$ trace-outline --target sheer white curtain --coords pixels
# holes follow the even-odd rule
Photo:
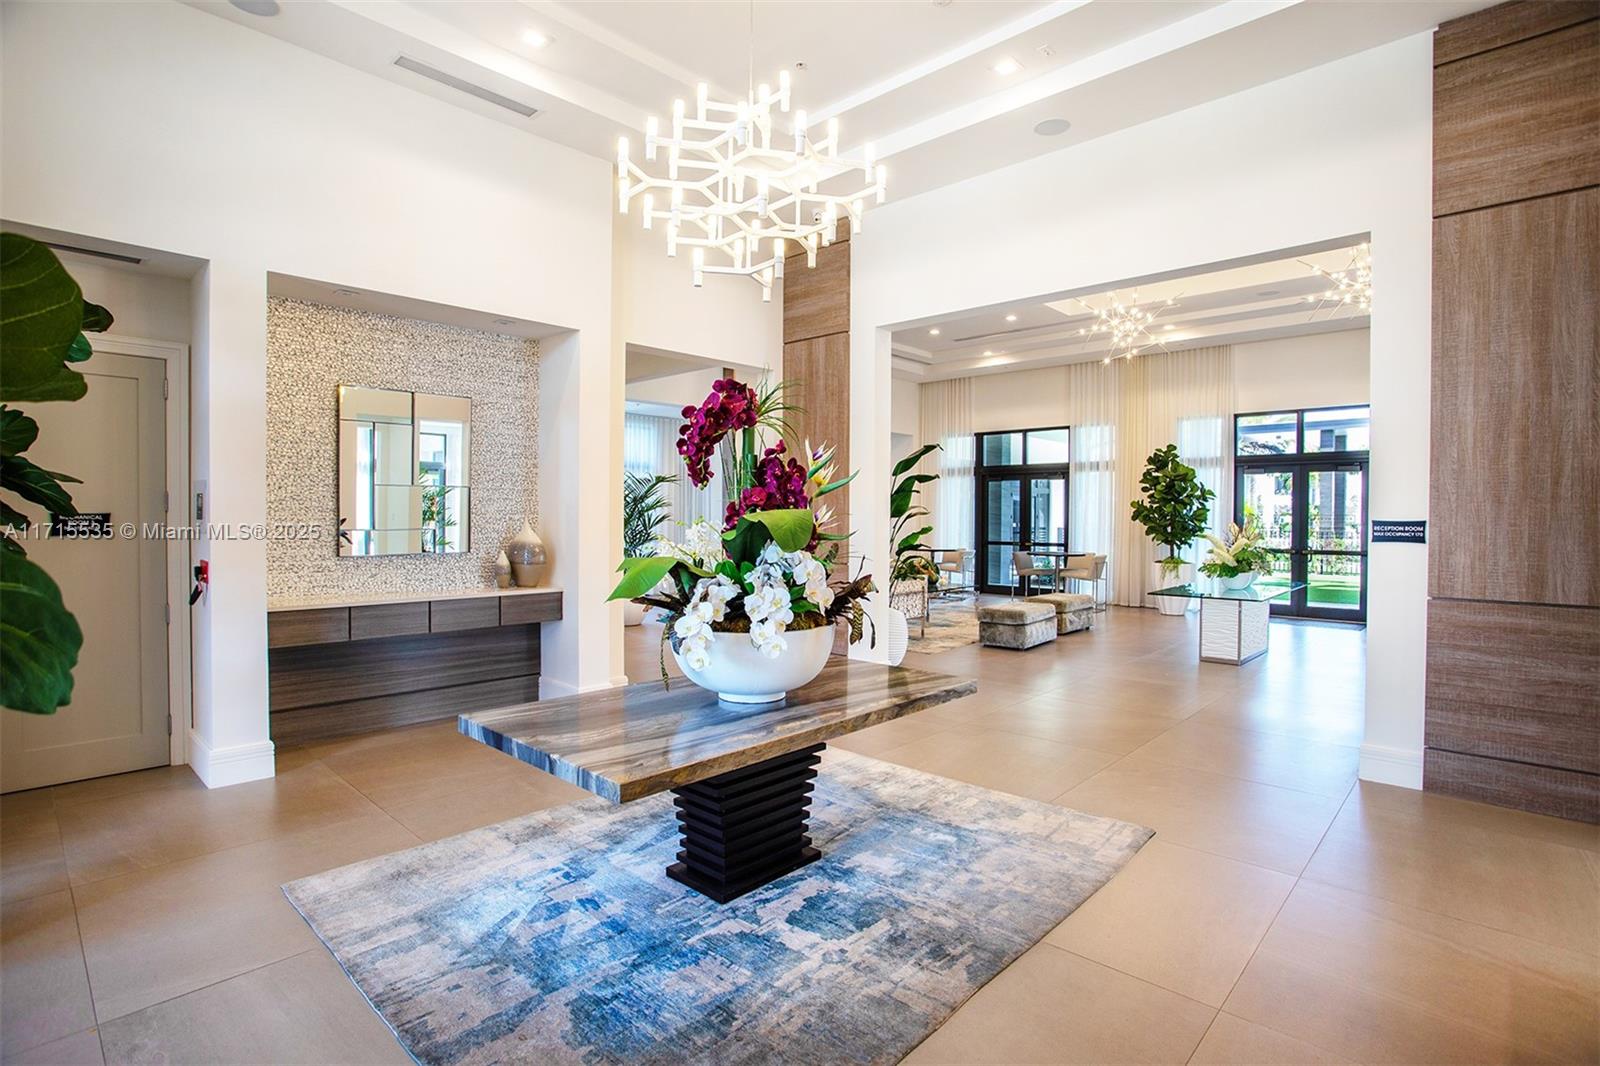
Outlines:
[[[1233,355],[1231,346],[1218,346],[1145,356],[1123,363],[1124,386],[1116,471],[1116,552],[1113,559],[1114,602],[1132,606],[1152,604],[1144,594],[1150,589],[1150,565],[1158,556],[1158,550],[1129,515],[1129,503],[1139,495],[1138,483],[1148,454],[1170,443],[1177,444],[1182,461],[1195,468],[1202,482],[1217,494],[1210,506],[1209,528],[1220,533],[1232,516],[1232,419],[1234,412]],[[1192,545],[1184,557],[1197,564],[1204,555],[1204,540]]]
[[[974,548],[974,493],[975,471],[973,395],[972,379],[965,378],[923,384],[920,389],[920,438],[917,444],[938,443],[944,447],[924,459],[917,469],[922,472],[939,474],[940,480],[923,485],[920,500],[931,512],[929,523],[934,527],[929,541],[935,548]]]
[[[716,474],[704,489],[697,488],[689,481],[676,447],[679,419],[632,413],[626,413],[624,424],[624,471],[646,475],[671,474],[678,476],[678,481],[664,490],[670,511],[669,523],[689,524],[702,517],[720,526],[723,510],[720,484]],[[663,533],[674,532],[664,527]]]
[[[1116,476],[1117,467],[1118,425],[1122,416],[1123,364],[1119,360],[1107,366],[1097,362],[1064,366],[1066,406],[1063,420],[1070,426],[1069,551],[1102,554],[1108,555],[1107,598],[1115,599],[1118,518],[1128,501],[1120,499]]]

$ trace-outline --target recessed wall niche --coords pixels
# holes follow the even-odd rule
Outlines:
[[[267,545],[269,599],[280,600],[339,595],[403,595],[491,585],[495,556],[528,517],[537,526],[538,342],[496,333],[269,296],[267,314],[267,518],[275,532],[308,525],[318,527],[318,536],[302,539],[275,535]],[[472,494],[468,553],[340,558],[336,542],[338,498],[338,387],[342,384],[435,393],[470,398]]]

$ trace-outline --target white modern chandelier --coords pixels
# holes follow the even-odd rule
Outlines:
[[[1150,327],[1160,314],[1176,306],[1175,299],[1140,307],[1136,291],[1130,303],[1124,304],[1114,292],[1109,307],[1097,308],[1082,299],[1077,299],[1078,303],[1096,315],[1096,319],[1090,326],[1079,329],[1079,336],[1103,335],[1109,339],[1110,353],[1101,361],[1107,365],[1116,357],[1131,359],[1152,346],[1167,350],[1161,340],[1150,332]]]
[[[749,276],[760,283],[763,301],[770,301],[774,281],[782,278],[790,241],[805,250],[808,268],[815,266],[818,249],[835,241],[842,214],[857,234],[869,197],[883,204],[886,191],[886,168],[874,161],[873,145],[867,143],[859,159],[841,155],[838,120],[828,119],[826,137],[818,143],[809,138],[805,111],[797,111],[788,131],[778,129],[777,114],[790,112],[790,77],[786,70],[779,75],[776,93],[765,83],[748,91],[746,100],[731,104],[710,99],[706,83],[700,83],[692,115],[681,98],[674,102],[670,133],[663,134],[657,116],[647,118],[643,157],[648,164],[665,155],[665,176],[651,175],[631,159],[628,138],[619,138],[617,162],[619,212],[628,214],[631,201],[641,197],[644,229],[664,224],[667,256],[675,257],[680,246],[692,249],[694,286],[702,286],[705,273]],[[818,192],[820,184],[860,171],[862,189],[842,194]]]
[[[1328,282],[1330,287],[1323,292],[1306,296],[1306,302],[1312,304],[1311,316],[1314,320],[1318,313],[1327,310],[1330,317],[1346,309],[1370,313],[1373,294],[1370,246],[1365,241],[1353,250],[1350,262],[1344,270],[1328,271],[1314,264],[1301,260],[1314,274]]]

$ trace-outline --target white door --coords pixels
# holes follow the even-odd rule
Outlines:
[[[17,405],[39,423],[39,437],[26,456],[43,468],[82,478],[83,484],[67,486],[80,513],[109,512],[114,539],[29,538],[27,554],[55,579],[84,634],[70,702],[50,717],[0,709],[0,791],[7,792],[169,764],[166,544],[159,538],[139,535],[146,527],[165,523],[166,444],[165,363],[158,359],[100,352],[76,368],[88,378],[88,393],[78,401]],[[48,519],[40,507],[22,503],[19,508],[40,524]],[[135,536],[124,536],[124,523],[133,523]]]

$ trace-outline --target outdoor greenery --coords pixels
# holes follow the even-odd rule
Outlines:
[[[1167,555],[1159,561],[1163,567],[1173,571],[1182,563],[1180,553],[1205,531],[1209,515],[1209,504],[1216,494],[1201,483],[1195,470],[1181,461],[1176,445],[1170,444],[1150,454],[1140,481],[1142,498],[1131,502],[1132,519],[1142,525],[1152,540],[1167,549]]]
[[[624,475],[623,510],[624,557],[635,558],[645,555],[648,549],[658,538],[658,529],[667,518],[668,504],[662,490],[665,486],[676,483],[677,475],[648,475],[627,471]]]
[[[75,401],[87,393],[87,380],[69,365],[87,360],[93,351],[84,331],[104,332],[114,321],[107,309],[84,300],[80,289],[48,246],[14,233],[0,234],[0,488],[45,509],[54,519],[79,513],[63,483],[79,483],[76,478],[39,467],[23,455],[37,440],[40,429],[33,418],[4,404]],[[0,623],[0,706],[37,714],[51,714],[71,700],[74,670],[82,644],[82,631],[62,600],[59,588],[44,570],[28,559],[20,538],[30,522],[26,514],[0,499],[0,596],[4,602]]]
[[[907,533],[906,526],[929,515],[927,508],[915,504],[921,485],[938,479],[938,474],[910,473],[919,461],[930,452],[943,449],[939,443],[925,444],[902,459],[893,468],[891,478],[902,479],[893,483],[890,503],[892,562],[891,581],[898,581],[919,578],[937,580],[938,572],[934,562],[920,541],[922,537],[932,532],[932,525],[923,525]]]

